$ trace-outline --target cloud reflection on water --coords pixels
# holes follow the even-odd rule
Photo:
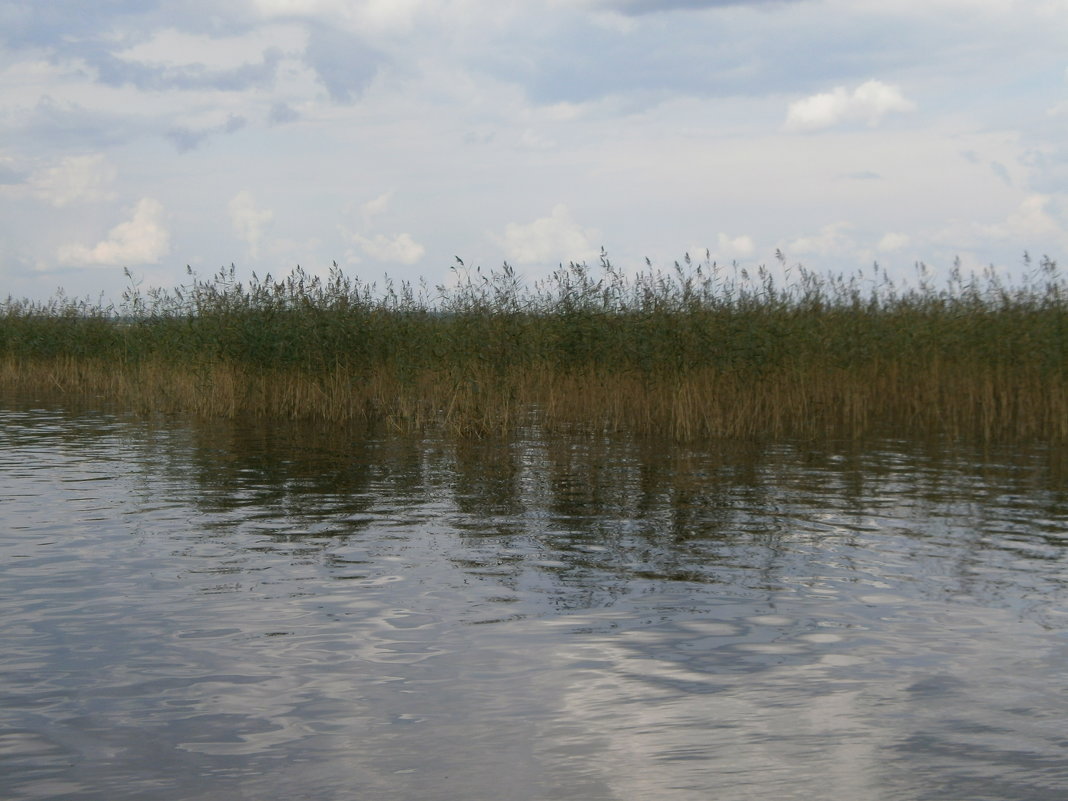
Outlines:
[[[13,800],[49,793],[77,798],[337,797],[342,791],[380,798],[723,798],[1061,798],[1068,789],[1068,758],[1063,749],[1066,586],[1063,574],[1065,499],[1061,456],[1035,448],[984,454],[917,443],[722,445],[699,451],[633,440],[543,438],[471,443],[366,436],[305,426],[144,421],[36,407],[0,411],[7,440],[0,448],[0,490],[8,528],[0,542],[3,698],[0,787]]]

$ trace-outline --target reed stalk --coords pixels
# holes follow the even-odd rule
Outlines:
[[[916,288],[897,287],[879,270],[850,276],[818,276],[797,266],[782,286],[763,268],[754,275],[708,262],[627,276],[603,256],[598,270],[578,263],[562,267],[548,280],[527,288],[507,264],[500,270],[459,272],[450,288],[360,283],[335,268],[325,280],[297,271],[285,278],[238,282],[233,268],[168,291],[141,293],[133,285],[118,307],[58,297],[44,304],[10,299],[0,305],[0,386],[15,390],[103,398],[144,413],[176,413],[215,417],[308,418],[410,431],[439,426],[459,436],[502,435],[529,424],[552,430],[622,431],[686,441],[714,438],[907,436],[933,435],[982,440],[1068,438],[1068,290],[1053,261],[1045,257],[1018,286],[1004,286],[993,272],[965,278],[955,269],[946,285],[935,289],[924,276]]]

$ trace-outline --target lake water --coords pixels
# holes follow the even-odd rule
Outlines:
[[[0,799],[255,799],[495,799],[806,799],[1068,799],[1068,454],[1041,448],[976,449],[907,442],[682,446],[623,438],[540,437],[534,432],[503,443],[370,435],[306,425],[153,420],[9,399],[0,411]]]

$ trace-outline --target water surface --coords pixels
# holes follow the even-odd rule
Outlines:
[[[697,448],[623,438],[540,437],[535,431],[510,441],[472,442],[376,435],[304,425],[150,420],[10,398],[0,410],[0,793],[3,799],[558,799],[1063,799],[1068,797],[1068,499],[1064,453],[1042,448],[978,449],[916,442],[721,444]]]

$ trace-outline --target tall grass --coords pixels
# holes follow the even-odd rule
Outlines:
[[[466,436],[505,432],[525,424],[599,431],[623,430],[690,440],[714,437],[909,435],[932,434],[981,439],[1068,437],[1068,286],[1052,260],[1044,257],[1018,284],[1004,284],[993,271],[967,277],[956,266],[945,284],[937,287],[922,268],[916,285],[897,286],[878,268],[850,275],[822,275],[782,262],[783,283],[764,267],[753,273],[687,257],[671,270],[626,274],[603,254],[599,266],[570,263],[542,282],[526,286],[508,264],[491,272],[457,266],[449,286],[362,283],[334,268],[324,280],[298,269],[286,277],[238,281],[234,267],[170,290],[128,290],[118,307],[57,297],[43,304],[9,299],[0,306],[0,379],[7,386],[109,397],[139,410],[222,416],[284,416],[360,422],[407,430],[436,425]]]

